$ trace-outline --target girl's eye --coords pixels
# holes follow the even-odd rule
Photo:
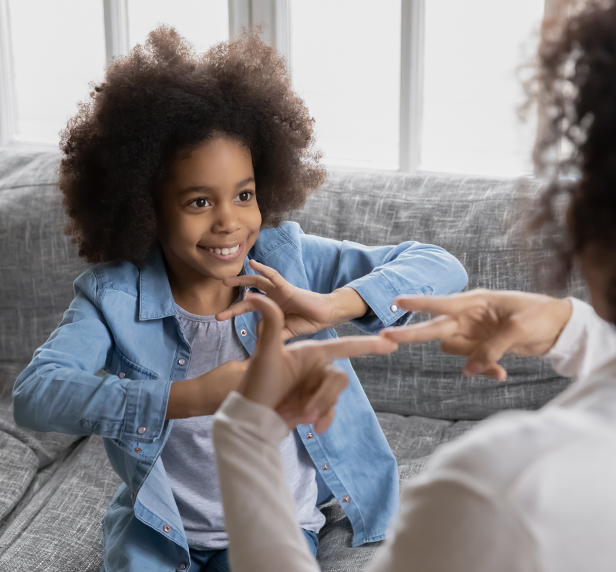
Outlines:
[[[208,200],[204,198],[198,198],[191,202],[190,205],[195,207],[198,208],[203,208],[207,206],[211,206]]]
[[[249,200],[253,194],[252,192],[248,191],[242,191],[237,197],[237,199],[241,202],[245,202]]]

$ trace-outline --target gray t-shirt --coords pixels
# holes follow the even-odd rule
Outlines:
[[[168,440],[161,455],[184,526],[189,546],[194,549],[225,549],[228,545],[228,538],[225,530],[222,503],[212,441],[213,415],[175,420]],[[177,316],[185,337],[192,349],[192,356],[186,379],[195,378],[229,361],[243,361],[250,357],[238,338],[232,320],[218,323],[213,316],[200,316],[189,313],[176,305]],[[295,498],[301,528],[317,532],[322,528],[325,518],[316,506],[318,493],[315,467],[297,432],[293,431],[280,445],[287,484]]]

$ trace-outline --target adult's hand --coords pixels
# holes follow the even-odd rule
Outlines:
[[[263,318],[259,331],[256,347],[239,392],[249,399],[275,409],[292,428],[301,423],[305,424],[312,423],[317,432],[322,432],[330,425],[334,417],[337,398],[347,385],[347,375],[333,367],[331,360],[368,354],[384,354],[397,350],[397,343],[379,336],[351,336],[333,340],[300,342],[286,346],[282,343],[282,333],[285,326],[285,315],[276,303],[264,296],[249,293],[247,298],[254,309],[262,314]]]
[[[482,374],[503,381],[507,378],[507,371],[496,362],[506,353],[510,352],[525,356],[542,355],[552,348],[571,316],[572,306],[570,301],[542,295],[510,291],[495,291],[479,289],[460,294],[438,297],[425,297],[403,296],[395,300],[399,307],[409,311],[440,315],[428,321],[408,326],[384,329],[381,333],[383,337],[400,343],[440,339],[443,351],[447,353],[468,356],[464,371],[466,375]]]

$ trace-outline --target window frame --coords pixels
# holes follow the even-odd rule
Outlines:
[[[425,0],[401,0],[400,112],[399,117],[399,166],[397,172],[406,173],[416,173],[420,171],[423,109]],[[277,49],[291,66],[290,39],[290,0],[228,0],[229,18],[229,38],[236,38],[243,27],[250,28],[260,23],[264,25],[263,34],[264,40]],[[0,146],[31,145],[48,148],[56,146],[43,141],[29,140],[16,134],[16,100],[13,77],[12,48],[8,4],[8,0],[0,0]],[[102,0],[104,8],[104,21],[107,65],[116,57],[126,55],[129,50],[128,21],[128,0]],[[545,0],[545,16],[555,15],[560,5],[560,0]],[[540,111],[539,124],[543,125]],[[364,170],[373,170],[365,166]]]

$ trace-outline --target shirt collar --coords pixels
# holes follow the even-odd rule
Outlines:
[[[157,243],[152,249],[147,258],[143,267],[140,271],[139,302],[139,319],[143,321],[167,317],[176,315],[175,305],[160,247]],[[248,256],[244,262],[241,274],[254,274],[253,270],[248,266]]]

